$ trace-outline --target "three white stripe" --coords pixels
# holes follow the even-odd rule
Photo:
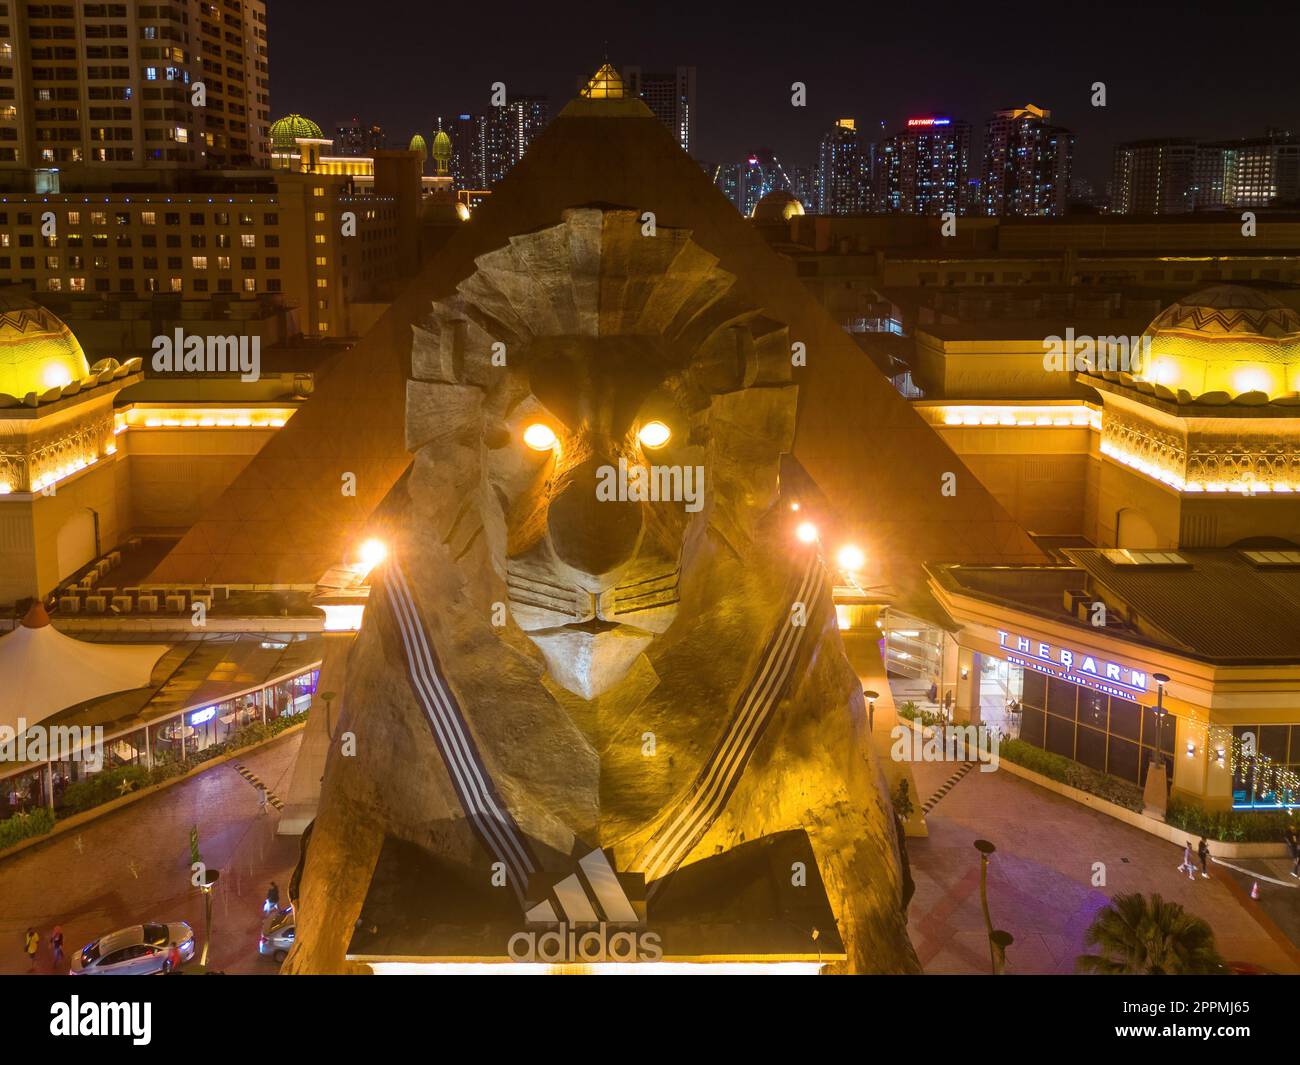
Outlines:
[[[534,870],[533,862],[512,818],[496,803],[473,745],[434,665],[433,656],[403,573],[395,558],[389,558],[387,569],[390,578],[386,583],[402,639],[415,692],[432,725],[447,768],[466,813],[477,826],[497,858],[506,864],[513,887],[522,900],[527,889],[528,877]]]
[[[743,771],[762,725],[780,694],[788,677],[801,637],[808,625],[798,626],[788,619],[761,667],[757,682],[751,689],[727,736],[702,775],[702,782],[651,849],[644,864],[647,883],[671,873],[684,860],[695,843],[702,826],[707,827],[718,815],[733,783]],[[821,578],[819,561],[814,552],[804,575],[794,602],[812,606],[806,601],[810,590],[820,593],[817,583]]]

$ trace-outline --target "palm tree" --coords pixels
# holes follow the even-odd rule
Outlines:
[[[1207,974],[1219,972],[1223,964],[1215,947],[1213,931],[1205,921],[1187,912],[1178,903],[1166,902],[1158,893],[1148,897],[1138,893],[1116,895],[1096,916],[1084,936],[1085,943],[1100,948],[1096,954],[1082,954],[1076,958],[1076,972],[1109,975],[1167,974],[1172,975]]]

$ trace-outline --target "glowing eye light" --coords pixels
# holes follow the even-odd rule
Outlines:
[[[378,565],[386,558],[387,552],[386,545],[380,540],[372,538],[365,541],[361,546],[359,554],[362,565],[368,571]]]
[[[862,550],[853,545],[844,545],[837,555],[837,561],[841,569],[849,573],[860,572],[865,564],[865,556]]]
[[[812,543],[817,539],[818,533],[816,526],[810,522],[804,522],[799,525],[796,530],[796,535],[799,540],[804,543]]]
[[[526,429],[523,436],[524,442],[531,448],[538,451],[552,450],[557,442],[556,434],[547,425],[540,423],[535,423]]]
[[[651,421],[642,427],[638,435],[638,439],[645,447],[653,449],[661,447],[666,444],[672,434],[669,427],[660,421]]]

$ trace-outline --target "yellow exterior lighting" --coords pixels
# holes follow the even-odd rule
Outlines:
[[[523,435],[524,443],[533,450],[542,451],[552,450],[556,446],[557,438],[553,430],[548,426],[542,423],[535,423],[527,427]]]
[[[657,449],[665,445],[671,437],[671,431],[668,426],[659,421],[651,421],[644,425],[638,433],[638,439],[643,446],[650,449]]]

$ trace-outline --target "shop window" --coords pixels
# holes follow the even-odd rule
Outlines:
[[[1075,717],[1078,686],[1067,681],[1056,678],[1048,678],[1047,709],[1050,714],[1055,715],[1073,722]]]
[[[1140,740],[1141,708],[1137,703],[1113,697],[1110,701],[1110,732],[1129,740],[1135,741]]]
[[[1075,726],[1073,721],[1049,713],[1046,718],[1046,739],[1045,750],[1073,759],[1075,755],[1074,749]]]
[[[1024,670],[1022,703],[1040,709],[1046,709],[1046,694],[1047,680],[1046,676],[1031,670]]]
[[[1112,733],[1109,738],[1107,771],[1111,775],[1135,782],[1139,779],[1140,750],[1137,744],[1121,738]]]
[[[1080,727],[1077,732],[1075,759],[1088,767],[1102,772],[1106,771],[1107,738],[1105,733],[1092,728]]]

